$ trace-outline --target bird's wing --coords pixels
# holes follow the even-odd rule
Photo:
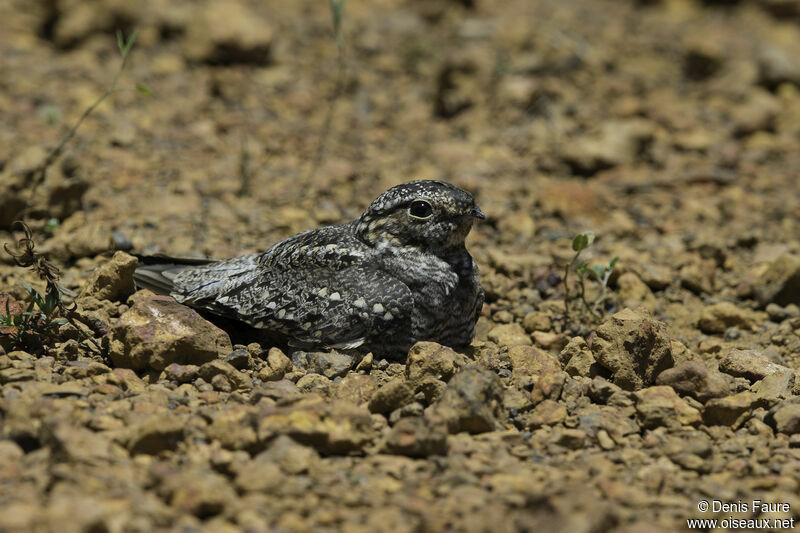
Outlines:
[[[179,271],[172,278],[174,285],[171,294],[181,302],[210,311],[219,315],[240,320],[254,327],[282,333],[301,343],[320,346],[353,348],[376,336],[391,335],[395,331],[407,333],[411,330],[411,310],[413,306],[413,296],[409,288],[398,279],[374,266],[355,243],[336,235],[337,243],[316,231],[298,235],[278,244],[263,254],[246,256]]]

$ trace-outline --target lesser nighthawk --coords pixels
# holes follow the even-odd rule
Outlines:
[[[398,185],[382,193],[355,221],[302,232],[272,246],[267,251],[220,261],[186,264],[164,258],[162,263],[146,264],[136,269],[135,280],[139,286],[172,296],[181,303],[279,335],[290,345],[299,347],[371,350],[382,357],[404,357],[415,341],[427,340],[458,348],[469,344],[485,295],[479,283],[476,264],[466,249],[465,240],[475,218],[486,219],[470,194],[454,185],[439,181],[421,180]]]

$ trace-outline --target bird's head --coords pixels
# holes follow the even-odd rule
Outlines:
[[[412,246],[438,254],[446,254],[450,251],[463,248],[465,239],[472,226],[474,219],[486,219],[485,215],[476,204],[471,194],[449,183],[431,180],[420,180],[398,185],[388,190],[376,198],[356,222],[356,231],[360,239],[373,246]]]

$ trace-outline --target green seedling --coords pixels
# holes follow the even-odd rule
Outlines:
[[[590,267],[588,262],[583,262],[575,269],[579,279],[578,287],[579,297],[584,306],[595,319],[599,320],[603,317],[597,310],[598,306],[605,300],[608,282],[619,257],[615,257],[607,264],[597,263]],[[565,294],[565,313],[568,318],[571,298],[568,283],[569,272],[578,264],[581,253],[592,245],[596,236],[589,230],[576,235],[572,242],[572,248],[575,254],[565,268],[564,280]],[[586,300],[585,280],[590,276],[601,285],[601,292],[598,298],[591,304]]]
[[[71,316],[76,307],[69,308],[63,301],[62,296],[71,292],[60,286],[60,270],[35,250],[35,243],[30,229],[24,222],[18,222],[25,236],[18,241],[14,251],[5,243],[3,247],[18,267],[31,268],[46,285],[44,295],[32,287],[24,283],[22,284],[31,299],[25,311],[20,313],[12,313],[7,299],[4,314],[0,312],[0,326],[13,329],[1,334],[10,336],[13,346],[23,346],[27,335],[36,335],[44,341],[53,341],[59,328],[68,323],[75,327],[83,339],[101,353],[103,352],[99,344],[84,331]],[[43,341],[41,346],[48,346]]]
[[[327,143],[330,135],[335,108],[344,90],[346,68],[344,52],[344,41],[342,27],[345,0],[328,0],[332,17],[334,36],[337,48],[337,71],[334,90],[330,100],[319,138],[316,152],[311,165],[305,179],[305,184],[310,184],[314,176],[320,167],[325,157]]]

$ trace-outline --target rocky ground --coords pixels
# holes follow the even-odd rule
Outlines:
[[[340,59],[326,2],[8,0],[0,4],[0,243],[14,243],[23,235],[10,224],[24,214],[41,253],[60,267],[77,309],[43,340],[14,345],[14,328],[0,328],[0,531],[168,531],[686,531],[688,518],[769,519],[771,529],[790,529],[800,517],[800,149],[800,4],[792,0],[715,1],[663,0],[414,0],[348,1],[344,9]],[[224,257],[260,250],[296,231],[355,218],[375,196],[393,184],[419,177],[445,178],[473,192],[488,218],[468,238],[487,296],[476,339],[467,353],[420,342],[403,362],[344,354],[295,352],[239,339],[170,299],[134,289],[130,276],[136,260],[121,251]],[[596,318],[577,301],[578,275],[571,271],[567,314],[563,279],[573,234],[591,229],[598,238],[582,258],[594,264],[619,257]],[[109,86],[120,61],[113,34],[117,28],[139,33],[117,91],[92,113],[32,193],[35,171],[87,107]],[[1,254],[0,312],[21,312],[30,299],[21,282],[42,290],[45,284]],[[587,299],[596,300],[601,285],[588,279]],[[701,512],[701,501],[737,506]],[[136,82],[152,89],[148,97],[132,89]]]

